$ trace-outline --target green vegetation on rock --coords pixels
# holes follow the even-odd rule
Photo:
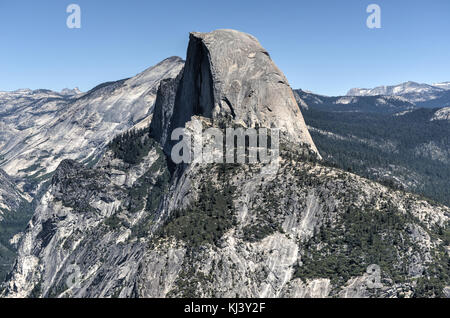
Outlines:
[[[233,196],[235,189],[226,178],[231,172],[233,167],[225,164],[221,164],[218,169],[219,173],[219,185],[213,183],[211,179],[204,182],[198,192],[198,199],[188,205],[186,208],[173,211],[172,215],[161,230],[162,237],[173,237],[186,242],[193,247],[205,244],[216,244],[226,231],[232,227],[236,222],[234,214]]]
[[[153,139],[149,137],[149,128],[144,128],[146,129],[128,131],[114,138],[108,146],[113,152],[116,158],[122,159],[126,163],[134,165],[141,161],[144,156],[148,154],[149,150],[157,144]]]

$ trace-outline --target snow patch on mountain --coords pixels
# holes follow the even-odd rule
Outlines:
[[[440,83],[431,85],[427,84],[409,81],[398,85],[386,86],[381,86],[370,89],[368,88],[355,88],[351,89],[347,92],[347,96],[375,96],[379,95],[398,96],[402,96],[410,102],[416,103],[417,102],[423,102],[435,99],[440,97],[446,91],[450,89],[450,82]]]
[[[437,111],[431,119],[431,121],[440,120],[445,120],[450,121],[450,107],[446,107]]]
[[[438,83],[432,84],[433,86],[441,88],[448,90],[450,90],[450,81],[448,82]]]

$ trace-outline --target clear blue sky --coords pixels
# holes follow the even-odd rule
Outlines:
[[[233,28],[253,34],[270,53],[274,61],[286,75],[292,87],[305,89],[328,95],[344,94],[351,87],[371,87],[384,84],[394,84],[409,80],[432,83],[450,80],[450,0],[419,1],[415,0],[330,0],[326,1],[278,0],[229,0],[225,1],[209,0],[108,1],[104,0],[44,0],[40,1],[0,0],[0,90],[14,90],[20,88],[47,88],[56,90],[78,86],[85,91],[100,83],[132,76],[167,57],[177,55],[185,58],[189,31],[205,32],[220,28]],[[66,7],[71,3],[79,4],[82,11],[82,28],[77,30],[66,28]],[[366,6],[372,2],[381,6],[382,29],[368,29],[366,25]]]

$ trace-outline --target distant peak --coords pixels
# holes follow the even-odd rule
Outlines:
[[[407,81],[397,85],[385,86],[380,86],[368,89],[356,88],[351,89],[347,92],[347,96],[398,96],[402,97],[412,104],[419,105],[420,102],[423,107],[426,102],[429,107],[446,106],[438,101],[443,97],[445,101],[446,95],[450,89],[450,83],[446,82],[434,84],[420,83],[412,81]]]
[[[184,61],[181,57],[177,56],[173,56],[169,57],[165,59],[161,62],[159,63],[162,63],[166,61],[169,62],[184,62]]]
[[[180,57],[176,56],[173,56],[166,58],[155,65],[148,68],[141,73],[144,73],[148,71],[148,70],[152,70],[152,69],[164,66],[168,64],[184,64],[185,61]]]
[[[82,93],[78,87],[76,87],[73,89],[66,88],[62,89],[60,93],[63,95],[77,95]]]
[[[172,78],[176,76],[179,72],[183,66],[185,62],[181,57],[175,56],[171,56],[161,61],[157,64],[146,69],[132,78],[127,79],[127,85],[141,85],[147,82],[151,82],[158,78],[163,77],[163,74],[174,73],[167,78]]]

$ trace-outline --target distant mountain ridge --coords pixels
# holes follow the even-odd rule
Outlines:
[[[450,81],[446,82],[432,84],[432,86],[433,86],[445,89],[448,89],[446,90],[450,89]]]
[[[402,97],[396,96],[340,96],[332,97],[314,94],[300,89],[294,90],[294,95],[300,107],[306,109],[312,107],[317,110],[336,112],[362,112],[381,113],[392,114],[412,110],[417,108],[417,106]]]
[[[419,107],[429,108],[450,106],[450,82],[446,82],[433,84],[426,84],[409,81],[397,85],[385,86],[381,86],[370,89],[368,88],[353,88],[348,91],[346,95],[349,96],[377,96],[381,95],[386,96],[399,96],[404,98],[410,102],[413,103]]]

